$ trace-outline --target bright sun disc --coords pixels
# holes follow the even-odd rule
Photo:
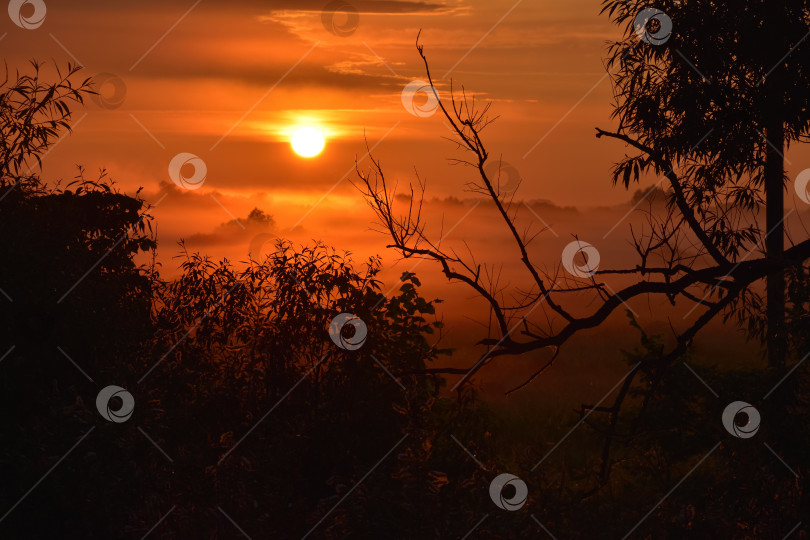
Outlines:
[[[325,143],[324,136],[317,130],[313,128],[303,128],[296,131],[293,136],[291,142],[293,150],[302,157],[313,157],[319,154],[324,147]]]

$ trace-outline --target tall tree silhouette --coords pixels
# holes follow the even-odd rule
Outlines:
[[[60,469],[61,480],[26,497],[34,478],[41,477],[43,463],[55,464],[50,450],[76,441],[79,433],[87,433],[97,421],[92,405],[100,381],[121,381],[130,376],[132,363],[155,333],[151,318],[154,270],[137,262],[134,255],[155,249],[146,201],[118,192],[104,171],[90,180],[81,168],[75,179],[62,186],[43,178],[39,166],[50,148],[69,133],[73,109],[92,93],[88,80],[77,79],[79,68],[46,66],[33,62],[30,69],[0,83],[0,232],[0,345],[4,353],[0,383],[0,421],[5,427],[0,438],[0,468],[7,472],[0,498],[4,536],[23,538],[65,536],[65,530],[82,530],[85,538],[101,537],[87,531],[87,523],[99,517],[87,502],[94,496],[93,479],[87,467],[74,463]],[[121,469],[119,461],[98,459],[92,464],[105,485]],[[128,509],[110,506],[103,518],[119,526]],[[43,507],[49,507],[49,520],[30,520]],[[70,492],[70,498],[56,494]]]
[[[668,0],[656,3],[658,17],[641,1],[606,0],[603,10],[625,29],[624,39],[611,44],[608,64],[613,73],[617,103],[614,113],[620,127],[612,133],[599,130],[599,135],[619,138],[639,151],[617,165],[614,179],[625,183],[664,162],[686,165],[680,173],[680,187],[670,178],[679,206],[694,208],[695,232],[716,263],[741,260],[740,255],[763,240],[773,271],[767,275],[767,342],[769,363],[781,366],[785,361],[785,280],[781,262],[784,250],[784,152],[791,142],[806,140],[810,126],[810,46],[808,42],[808,1],[764,0],[742,3],[725,0],[711,3]],[[753,224],[760,204],[766,207],[764,232],[752,224],[741,228],[738,218]]]
[[[430,368],[429,372],[464,374],[458,389],[478,371],[501,357],[545,349],[552,351],[525,382],[513,390],[524,387],[555,362],[561,348],[580,332],[600,325],[632,299],[654,297],[698,311],[685,329],[675,330],[675,346],[635,365],[620,386],[612,406],[597,408],[609,417],[608,445],[626,397],[639,376],[648,395],[657,389],[669,367],[688,350],[696,335],[718,316],[735,318],[754,335],[764,339],[763,308],[756,286],[769,278],[778,282],[786,269],[803,266],[810,255],[810,239],[759,258],[754,255],[767,235],[757,221],[767,174],[778,179],[778,189],[769,189],[773,219],[781,227],[783,166],[767,149],[771,144],[758,130],[780,131],[769,122],[774,100],[764,84],[774,73],[764,67],[771,56],[756,50],[773,13],[770,9],[740,8],[727,4],[712,15],[721,20],[728,14],[736,33],[717,37],[728,54],[705,54],[706,70],[717,78],[717,82],[705,81],[687,55],[722,46],[710,42],[716,29],[700,18],[707,15],[693,6],[679,19],[685,27],[691,16],[696,27],[683,29],[684,37],[662,48],[639,39],[634,23],[641,4],[614,2],[606,7],[620,24],[626,24],[625,39],[612,45],[609,67],[616,83],[618,130],[597,130],[597,136],[619,139],[639,152],[616,163],[612,179],[627,186],[645,173],[654,173],[668,183],[668,203],[663,212],[647,212],[648,226],[640,233],[633,232],[633,244],[639,260],[618,268],[603,268],[572,278],[561,272],[559,265],[549,271],[537,265],[529,247],[535,235],[520,232],[514,196],[503,189],[504,175],[488,166],[490,154],[481,134],[491,121],[487,109],[451,85],[443,98],[436,89],[422,45],[416,44],[437,103],[465,157],[454,160],[473,169],[476,177],[466,185],[472,193],[486,197],[500,214],[506,232],[515,244],[517,265],[527,272],[528,285],[522,283],[523,294],[507,297],[494,269],[478,262],[473,252],[464,257],[430,236],[421,211],[426,184],[412,185],[404,213],[396,207],[397,197],[379,162],[372,157],[370,171],[358,170],[360,188],[395,250],[403,256],[434,260],[449,280],[463,282],[486,301],[495,325],[479,343],[487,349],[469,368]],[[778,109],[783,115],[782,145],[806,137],[807,116],[802,78],[778,95],[785,101]],[[797,59],[807,54],[798,48],[779,62],[782,72],[806,73]],[[807,15],[797,11],[784,39],[808,27]],[[569,298],[573,294],[593,296],[586,309],[572,307]],[[770,363],[780,366],[783,349],[773,345],[780,336],[771,323],[771,344],[777,350]],[[778,288],[771,309],[781,304],[780,322],[784,316],[784,302]],[[621,278],[623,286],[607,284],[608,277]],[[607,450],[602,470],[609,471]],[[790,89],[798,94],[787,98]]]

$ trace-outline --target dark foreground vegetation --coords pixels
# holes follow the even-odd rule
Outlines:
[[[805,538],[810,508],[807,482],[810,436],[806,369],[771,366],[756,372],[734,371],[733,359],[718,359],[717,366],[693,366],[718,396],[714,395],[686,369],[655,372],[656,360],[666,353],[662,339],[628,326],[641,337],[638,349],[627,353],[628,366],[647,365],[630,394],[635,413],[606,426],[614,416],[593,415],[568,436],[587,409],[561,417],[504,415],[492,410],[469,389],[443,394],[444,378],[426,371],[446,351],[436,348],[441,327],[434,302],[421,297],[416,275],[403,274],[397,293],[386,298],[376,277],[380,260],[357,263],[325,246],[296,247],[281,241],[268,253],[236,265],[182,252],[182,277],[165,282],[153,266],[135,264],[134,255],[156,249],[145,201],[119,193],[104,176],[91,181],[84,174],[58,188],[32,173],[36,162],[66,129],[72,107],[79,106],[88,89],[72,72],[53,84],[32,75],[4,85],[0,99],[4,143],[0,187],[0,472],[0,538],[271,538],[384,539],[460,538],[475,528],[469,538],[624,538],[746,538]],[[787,277],[792,367],[810,347],[806,315],[810,290],[806,266]],[[732,438],[719,420],[726,404],[739,398],[754,404],[764,421],[753,439]],[[528,483],[529,498],[524,508],[510,513],[495,506],[489,496],[490,481],[505,471]],[[368,326],[368,340],[356,351],[337,347],[327,332],[331,320],[340,313],[354,313]],[[133,416],[121,423],[104,419],[95,406],[100,389],[120,385],[134,396]],[[603,434],[609,426],[612,436],[607,461]],[[536,465],[565,436],[565,443]],[[642,392],[655,380],[657,393]]]

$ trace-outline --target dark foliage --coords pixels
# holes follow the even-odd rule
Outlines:
[[[104,173],[92,182],[82,172],[66,187],[51,187],[22,166],[44,154],[71,117],[67,101],[80,102],[88,90],[62,77],[51,87],[24,75],[0,97],[5,120],[0,193],[0,455],[0,537],[14,538],[227,538],[243,533],[253,538],[460,538],[475,526],[475,537],[494,539],[537,537],[541,522],[561,538],[619,538],[655,508],[634,532],[642,538],[782,538],[808,512],[805,463],[810,442],[802,421],[808,417],[807,376],[799,370],[781,382],[783,369],[743,372],[708,366],[694,367],[720,396],[718,400],[684,368],[660,363],[669,353],[662,338],[641,332],[641,349],[626,354],[639,383],[627,389],[627,405],[635,414],[593,416],[559,453],[536,469],[543,444],[564,439],[584,411],[540,425],[490,410],[466,387],[451,398],[442,396],[443,378],[429,369],[436,359],[451,352],[442,348],[438,301],[422,298],[415,274],[403,273],[394,296],[382,295],[377,257],[360,264],[324,245],[297,247],[280,240],[272,252],[237,264],[182,252],[181,276],[168,282],[134,258],[156,248],[146,202],[117,192]],[[759,435],[796,471],[796,477],[764,446],[728,437],[717,421],[728,396],[753,395],[779,383],[781,391],[754,403],[769,420]],[[803,266],[788,273],[786,321],[797,350],[807,350],[810,277]],[[522,512],[500,512],[489,499],[489,483],[497,473],[518,473],[529,485],[529,501]],[[107,422],[95,409],[98,390],[112,383],[126,388],[135,397],[135,413],[124,423]],[[368,340],[357,351],[340,348],[329,337],[330,322],[340,313],[354,313],[368,328]],[[653,507],[703,457],[707,460],[661,506]],[[27,133],[20,146],[7,140],[16,130]],[[462,441],[475,457],[468,456],[456,441]]]

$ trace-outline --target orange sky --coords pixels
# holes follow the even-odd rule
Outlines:
[[[43,26],[33,30],[20,29],[5,18],[1,45],[9,65],[16,68],[30,58],[80,62],[89,76],[108,72],[123,81],[127,91],[119,108],[111,109],[92,104],[76,113],[76,132],[56,147],[45,161],[46,178],[72,178],[74,163],[92,170],[105,166],[126,192],[144,186],[144,192],[158,198],[159,183],[168,181],[167,164],[179,152],[193,153],[205,161],[209,174],[197,194],[216,193],[217,203],[201,202],[192,219],[178,217],[188,210],[169,197],[154,213],[161,218],[163,241],[208,232],[220,222],[246,215],[254,205],[275,216],[279,229],[308,226],[319,218],[362,205],[349,180],[355,157],[364,155],[364,133],[391,177],[403,184],[413,178],[414,166],[428,179],[431,197],[464,197],[465,169],[448,164],[447,158],[459,156],[439,115],[421,119],[407,112],[400,97],[405,84],[425,76],[413,43],[419,28],[441,93],[446,96],[450,79],[491,102],[498,121],[485,132],[490,153],[517,167],[523,180],[517,199],[546,199],[561,205],[583,207],[627,202],[629,194],[610,185],[609,166],[624,153],[621,144],[594,138],[594,126],[610,127],[611,91],[602,65],[606,40],[620,35],[593,0],[558,2],[457,0],[442,2],[381,1],[353,2],[358,22],[349,36],[337,36],[324,26],[323,1],[171,1],[129,3],[92,1],[49,3]],[[307,161],[293,154],[288,143],[291,132],[299,125],[316,125],[328,135],[327,148],[317,159]],[[353,22],[338,12],[333,20],[337,28]],[[108,97],[115,89],[109,84],[101,89]]]
[[[606,262],[627,258],[628,222],[623,220],[632,193],[611,186],[610,168],[626,152],[620,143],[594,138],[594,127],[611,128],[611,87],[603,67],[607,41],[622,33],[601,15],[599,1],[457,0],[428,2],[347,0],[357,11],[357,25],[343,13],[324,21],[324,0],[255,1],[172,0],[128,2],[91,1],[46,1],[47,14],[40,28],[25,30],[3,17],[0,46],[11,69],[20,68],[29,59],[80,62],[88,76],[107,72],[123,82],[120,107],[90,102],[75,114],[75,131],[47,154],[43,166],[45,179],[72,179],[76,163],[94,171],[105,166],[125,193],[143,187],[143,196],[154,204],[164,276],[175,272],[176,240],[185,239],[191,249],[240,260],[256,235],[270,233],[302,243],[317,239],[363,257],[379,252],[390,266],[396,255],[385,249],[386,239],[372,231],[372,215],[351,183],[355,158],[365,156],[364,134],[390,179],[404,186],[414,178],[414,167],[428,182],[428,216],[434,229],[456,225],[451,241],[471,243],[492,262],[512,261],[515,255],[487,205],[475,208],[474,198],[463,189],[471,171],[449,163],[447,158],[460,157],[439,114],[423,118],[412,115],[402,104],[402,88],[425,75],[414,44],[419,29],[441,96],[447,96],[450,80],[492,104],[491,113],[500,117],[484,134],[491,155],[515,166],[523,180],[515,202],[520,228],[552,225],[532,246],[550,266],[559,265],[559,252],[575,233],[599,247]],[[168,163],[179,153],[193,153],[206,163],[207,175],[201,188],[187,192],[170,183]],[[324,131],[328,142],[322,155],[308,161],[293,154],[288,141],[292,131],[306,124]],[[436,268],[425,262],[419,271],[436,290],[463,300],[469,294],[443,288]],[[808,153],[788,152],[790,176],[810,166]],[[246,216],[256,206],[274,218],[272,226],[247,222]],[[787,219],[788,229],[800,230],[799,212]],[[409,261],[388,270],[389,277],[414,265]],[[116,87],[109,83],[101,91],[110,100]],[[506,263],[504,278],[518,281]],[[653,185],[658,179],[646,178],[643,185]]]
[[[436,3],[386,1],[354,2],[360,12],[357,30],[345,38],[332,34],[322,24],[324,2],[202,1],[149,1],[112,6],[107,2],[50,2],[44,24],[36,30],[23,30],[5,21],[4,55],[13,67],[30,58],[78,61],[89,74],[112,73],[126,84],[126,96],[120,108],[108,110],[91,103],[72,137],[54,150],[47,161],[45,176],[70,178],[72,163],[109,168],[125,190],[141,186],[152,192],[165,179],[168,161],[179,152],[193,152],[207,162],[209,172],[203,190],[217,190],[230,196],[280,192],[313,204],[351,168],[356,154],[363,153],[364,132],[376,149],[392,173],[411,175],[414,165],[427,175],[436,196],[462,195],[463,171],[445,164],[454,154],[454,146],[440,138],[448,134],[438,115],[420,119],[408,113],[401,103],[401,91],[408,82],[425,76],[413,44],[420,28],[438,82],[445,92],[450,79],[494,103],[493,113],[502,117],[488,132],[491,152],[516,165],[526,179],[521,196],[581,205],[625,200],[625,194],[613,193],[603,179],[617,148],[592,137],[594,124],[609,125],[609,85],[602,68],[603,43],[612,30],[593,2],[575,1],[566,3],[457,1]],[[326,151],[314,162],[305,162],[291,152],[287,141],[292,126],[314,123],[330,135]],[[552,127],[593,87],[593,92],[549,134]],[[353,195],[346,181],[333,192],[345,196]],[[317,211],[330,211],[333,201],[328,198]],[[224,213],[211,216],[212,223],[229,217]],[[231,213],[245,215],[237,201]],[[587,179],[588,191],[574,178]]]

